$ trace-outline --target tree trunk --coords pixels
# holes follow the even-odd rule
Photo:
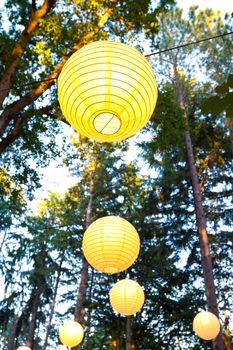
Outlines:
[[[87,290],[88,276],[88,269],[89,265],[85,257],[83,257],[82,268],[79,288],[76,305],[75,309],[74,316],[75,321],[79,322],[82,324],[84,323],[85,309],[84,305],[86,297]],[[92,203],[93,191],[92,184],[90,187],[90,197],[86,213],[86,228],[90,225],[91,219]],[[80,350],[81,346],[77,345],[79,346],[72,347],[72,350]]]
[[[90,339],[91,323],[91,307],[89,306],[88,305],[89,309],[87,322],[86,333],[86,339],[85,350],[88,350],[89,348]],[[88,299],[91,301],[92,297],[92,291],[94,279],[94,272],[92,268],[91,275],[91,280],[89,290],[90,291]],[[90,302],[88,303],[90,304]]]
[[[58,269],[58,273],[55,284],[53,298],[50,307],[50,314],[45,338],[44,343],[42,350],[46,350],[48,343],[48,339],[52,323],[55,307],[56,303],[56,299],[57,295],[58,287],[60,280],[61,273],[61,269],[64,258],[64,254],[62,254],[62,255]]]
[[[218,317],[219,317],[217,301],[215,290],[212,261],[212,258],[210,254],[208,237],[206,225],[206,215],[203,207],[201,190],[197,171],[196,166],[193,148],[191,138],[188,128],[188,116],[185,108],[185,104],[183,91],[181,83],[177,69],[176,63],[173,63],[174,74],[175,78],[175,85],[178,95],[178,100],[180,108],[183,110],[186,124],[185,137],[185,143],[187,155],[187,159],[190,173],[193,191],[195,208],[197,226],[202,259],[202,266],[203,270],[205,287],[205,291],[207,302],[208,310],[213,313]],[[224,348],[221,330],[219,334],[213,341],[212,346],[214,350],[223,350]]]
[[[227,125],[229,129],[231,148],[232,154],[233,152],[233,120],[232,118],[228,118],[230,119],[227,119],[226,124]]]
[[[131,317],[129,316],[127,316],[126,321],[126,350],[130,350],[132,347],[131,348],[132,338],[132,332]]]
[[[10,350],[14,350],[15,348],[15,342],[17,334],[17,330],[20,322],[21,322],[22,315],[21,315],[17,317],[14,323],[11,333],[10,337],[7,344],[7,349]]]
[[[34,341],[34,336],[36,327],[37,319],[37,315],[40,302],[40,298],[43,290],[44,289],[43,286],[44,283],[40,280],[39,279],[38,284],[34,293],[32,309],[31,315],[31,319],[29,324],[28,333],[26,344],[26,346],[31,347],[29,348],[33,349]]]
[[[13,326],[13,328],[11,332],[11,335],[8,341],[7,349],[10,350],[15,350],[15,342],[19,333],[20,333],[22,325],[22,320],[24,317],[25,319],[27,315],[31,313],[26,310],[30,310],[32,303],[33,305],[34,295],[34,290],[33,290],[30,297],[22,311],[21,315],[17,317]]]

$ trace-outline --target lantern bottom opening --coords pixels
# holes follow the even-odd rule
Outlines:
[[[104,135],[113,135],[116,133],[117,133],[121,126],[121,121],[119,118],[119,117],[112,113],[104,112],[105,113],[101,113],[96,116],[93,121],[93,125],[96,131]]]

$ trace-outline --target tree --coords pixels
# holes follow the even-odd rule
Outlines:
[[[233,153],[233,123],[232,119],[233,111],[232,94],[233,95],[232,91],[230,91],[233,86],[233,75],[229,74],[227,81],[219,85],[215,88],[215,92],[216,94],[210,97],[205,100],[204,101],[202,105],[202,112],[208,114],[208,113],[213,114],[222,114],[225,110],[226,114],[226,124],[229,128],[230,137],[231,141],[231,149]]]
[[[163,159],[164,175],[169,175],[169,181],[173,181],[171,185],[164,183],[166,189],[170,187],[170,193],[176,197],[175,180],[182,166],[184,151],[179,144],[181,133],[184,137],[186,150],[186,160],[189,170],[190,179],[183,179],[183,181],[191,181],[195,206],[196,219],[199,236],[201,250],[207,301],[209,310],[218,315],[216,298],[214,290],[214,281],[212,271],[212,254],[210,255],[207,231],[206,226],[206,214],[204,208],[202,196],[202,184],[200,180],[200,169],[194,155],[194,150],[197,152],[196,159],[198,159],[199,154],[203,153],[201,157],[207,154],[203,152],[203,140],[194,148],[192,142],[191,135],[198,132],[194,129],[197,125],[192,124],[194,119],[198,113],[198,109],[197,86],[192,78],[190,65],[194,71],[194,67],[190,62],[190,56],[191,50],[197,55],[198,48],[187,49],[171,52],[161,58],[161,63],[164,59],[166,66],[171,65],[172,74],[163,85],[166,90],[166,85],[170,84],[174,92],[175,100],[180,109],[180,113],[178,115],[168,110],[170,114],[166,113],[166,124],[169,116],[172,129],[169,130],[164,121],[159,125],[154,121],[155,125],[157,124],[158,134],[162,136],[163,140],[160,137],[160,149],[165,159]],[[201,33],[198,32],[204,19],[211,21],[215,25],[210,29],[218,30],[221,24],[220,18],[211,11],[200,12],[198,16],[192,8],[189,14],[189,21],[182,18],[181,12],[178,8],[177,10],[161,18],[160,24],[162,31],[158,39],[161,49],[165,47],[176,46],[178,42],[190,41]],[[223,349],[223,342],[219,336],[213,343],[213,349]],[[180,159],[175,166],[175,175],[172,174],[171,163],[171,157]],[[177,149],[166,144],[170,139],[173,143],[172,144],[179,147],[182,153],[177,158]],[[157,141],[151,143],[151,147],[156,148]],[[153,157],[152,162],[156,162],[156,155],[151,154]],[[205,55],[204,62],[208,62],[209,56]],[[216,167],[220,158],[214,160]],[[167,139],[163,131],[168,132]],[[222,48],[220,56],[222,59],[223,52]],[[211,48],[207,53],[211,55]],[[176,130],[173,134],[171,134],[171,130]],[[174,134],[177,139],[174,141]],[[180,193],[179,200],[182,198]],[[178,125],[174,125],[175,121]],[[178,126],[182,128],[178,130]],[[163,129],[160,131],[161,125]],[[227,63],[225,66],[227,70]],[[180,188],[184,187],[179,185]]]

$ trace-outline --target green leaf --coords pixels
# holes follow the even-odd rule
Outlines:
[[[224,103],[223,98],[222,100],[220,96],[212,96],[203,102],[202,107],[202,112],[205,114],[209,114],[207,113],[214,114],[219,113],[223,111],[225,106],[224,107]]]
[[[229,74],[227,81],[227,83],[229,87],[233,87],[233,74]]]
[[[227,83],[224,83],[220,85],[215,88],[215,92],[220,94],[224,94],[228,92],[229,91],[229,87]]]
[[[227,118],[231,118],[232,120],[233,116],[233,104],[229,106],[226,110],[226,116]]]
[[[228,105],[233,105],[233,92],[230,92],[226,94],[223,99],[222,98],[225,107],[228,107]]]

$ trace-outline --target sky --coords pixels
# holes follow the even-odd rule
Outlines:
[[[215,10],[221,10],[222,14],[224,14],[227,12],[232,13],[233,11],[233,1],[231,0],[177,0],[177,2],[178,6],[184,9],[184,13],[186,13],[191,5],[198,5],[201,9],[208,8],[212,8]]]

